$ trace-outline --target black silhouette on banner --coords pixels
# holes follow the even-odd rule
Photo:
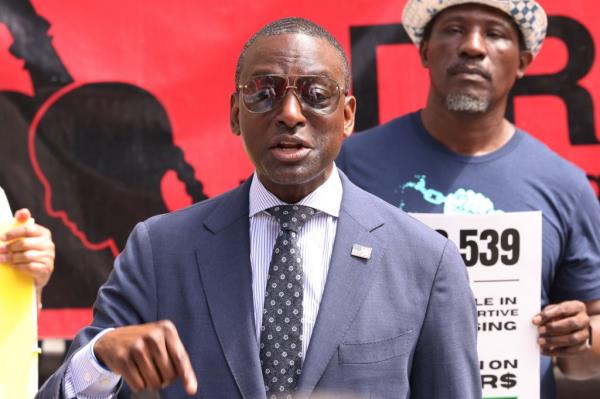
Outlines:
[[[0,182],[13,208],[29,207],[39,222],[52,230],[57,250],[55,274],[44,292],[44,306],[48,308],[89,307],[93,304],[98,287],[106,280],[115,256],[122,250],[127,237],[135,223],[150,216],[168,211],[161,193],[161,180],[167,171],[174,171],[194,202],[206,199],[201,182],[196,181],[194,168],[185,161],[183,150],[174,144],[170,122],[162,105],[154,96],[143,89],[126,83],[110,82],[78,84],[73,79],[53,47],[48,31],[51,24],[38,14],[28,0],[0,0],[0,22],[6,25],[14,41],[10,49],[12,55],[24,61],[34,88],[33,98],[18,92],[0,92]]]

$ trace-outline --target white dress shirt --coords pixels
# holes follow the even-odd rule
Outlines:
[[[305,354],[309,344],[324,289],[333,247],[342,196],[342,185],[336,167],[327,181],[310,194],[297,203],[320,211],[306,222],[299,233],[298,243],[303,261],[303,311],[302,326],[303,330],[302,353]],[[266,286],[271,257],[279,228],[277,220],[264,210],[275,206],[285,204],[266,189],[255,175],[250,188],[250,253],[252,272],[252,283],[257,346],[260,342],[260,335]]]
[[[306,354],[323,294],[334,242],[342,197],[342,184],[335,164],[332,173],[326,182],[300,201],[299,205],[310,206],[318,211],[311,219],[307,221],[300,232],[298,241],[303,261],[303,330],[302,355]],[[263,307],[269,266],[279,227],[278,221],[265,210],[285,203],[268,191],[255,174],[251,183],[249,195],[250,241],[250,260],[252,271],[252,285],[257,347],[260,342],[260,329],[262,322]],[[120,376],[105,369],[98,362],[93,353],[93,346],[99,335],[73,356],[66,371],[63,392],[67,398],[98,399],[110,399],[115,395]]]

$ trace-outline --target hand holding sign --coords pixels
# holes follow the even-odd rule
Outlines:
[[[54,269],[55,247],[49,230],[41,226],[34,223],[29,210],[25,209],[20,209],[15,214],[15,219],[17,226],[0,235],[0,263],[5,263],[19,270],[27,273],[33,277],[35,283],[38,302],[38,306],[41,306],[41,293],[42,289],[47,283]]]
[[[480,215],[411,214],[447,237],[457,245],[465,263],[476,302],[478,321],[478,347],[483,397],[540,399],[539,370],[539,349],[537,344],[538,332],[531,322],[531,316],[540,310],[541,273],[542,217],[540,212],[509,213]]]
[[[589,336],[590,317],[588,316],[585,304],[579,301],[566,301],[561,303],[548,305],[539,313],[532,320],[534,324],[538,326],[539,337],[538,340],[542,353],[548,356],[570,356],[577,355],[585,351],[589,348],[588,342]]]
[[[37,326],[33,279],[30,273],[23,273],[11,264],[6,262],[7,258],[8,244],[1,241],[10,239],[5,232],[19,229],[20,220],[13,220],[7,202],[3,197],[3,193],[0,188],[0,241],[0,247],[2,251],[0,255],[0,359],[11,359],[0,366],[0,398],[18,398],[33,397],[38,386],[37,381]]]

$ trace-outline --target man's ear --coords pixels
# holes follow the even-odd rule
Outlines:
[[[237,93],[232,93],[230,99],[230,127],[233,134],[239,136],[241,133],[239,121],[239,104],[238,97]]]
[[[357,102],[355,96],[346,96],[345,100],[344,109],[344,136],[349,137],[352,133],[354,129],[355,121],[356,106]]]
[[[422,41],[419,47],[419,53],[421,61],[423,67],[426,68],[428,67],[428,42],[426,41]]]
[[[533,60],[533,54],[529,51],[521,51],[519,57],[519,66],[517,72],[517,78],[519,79],[523,77],[528,67],[531,63]]]

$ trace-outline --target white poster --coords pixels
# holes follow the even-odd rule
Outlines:
[[[8,201],[4,192],[2,188],[0,186],[0,221],[2,222],[6,222],[12,219],[12,214]]]
[[[542,238],[541,234],[542,218],[541,212],[516,212],[485,215],[414,214],[411,215],[447,237],[457,245],[466,265],[472,290],[476,299],[478,318],[478,350],[484,398],[521,399],[539,399],[539,348],[537,344],[537,330],[530,320],[540,311],[541,291],[541,252]]]

